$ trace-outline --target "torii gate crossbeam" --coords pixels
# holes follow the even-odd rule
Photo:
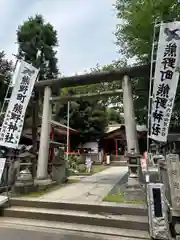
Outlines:
[[[83,85],[87,85],[105,82],[119,81],[121,79],[126,75],[127,75],[131,78],[141,77],[147,75],[150,71],[150,64],[146,64],[148,65],[142,65],[138,66],[128,67],[116,70],[110,71],[96,72],[88,74],[74,76],[66,77],[62,77],[58,79],[44,80],[40,81],[35,84],[35,89],[40,90],[46,87],[46,86],[50,86],[52,88],[58,88],[73,87]]]

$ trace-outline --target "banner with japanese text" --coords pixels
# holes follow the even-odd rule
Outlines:
[[[6,158],[0,158],[0,183],[1,183],[4,170],[6,161]]]
[[[10,100],[7,109],[1,128],[0,133],[0,145],[3,146],[10,148],[17,148],[20,140],[21,134],[23,129],[24,119],[26,111],[29,101],[31,97],[35,82],[36,81],[39,70],[34,67],[30,64],[27,63],[23,61],[21,61],[19,66],[18,75],[16,79],[16,83],[14,87],[13,88]]]
[[[160,29],[159,41],[158,45],[155,70],[153,90],[151,110],[151,124],[150,133],[149,137],[156,141],[162,142],[166,142],[167,140],[169,126],[176,93],[177,86],[179,78],[180,54],[180,22],[171,22],[169,23],[162,23]]]

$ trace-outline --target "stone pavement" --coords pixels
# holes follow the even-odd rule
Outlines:
[[[68,186],[62,188],[62,187],[44,195],[38,198],[39,200],[48,201],[54,201],[75,202],[79,203],[82,202],[86,202],[97,203],[102,201],[103,199],[111,190],[126,174],[129,168],[125,167],[119,166],[117,167],[111,167],[101,172],[94,174],[94,175],[83,178],[78,183],[74,183]]]
[[[28,227],[19,226],[21,227],[15,226],[0,226],[0,238],[4,240],[32,240],[83,240],[120,240],[118,239],[125,240],[138,240],[138,238],[121,237],[117,236],[105,235],[90,233],[85,233],[73,231],[61,230],[51,231],[51,229],[48,229],[36,227]],[[143,240],[143,238],[140,239]]]

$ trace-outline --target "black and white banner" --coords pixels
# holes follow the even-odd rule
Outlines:
[[[155,71],[154,79],[153,94],[151,110],[151,121],[150,138],[156,141],[162,142],[166,142],[167,138],[170,121],[176,93],[177,86],[179,78],[180,54],[180,22],[173,22],[169,23],[162,23],[160,29],[159,41],[158,46]]]
[[[23,129],[24,119],[26,111],[34,86],[39,70],[34,67],[30,64],[27,63],[21,60],[20,64],[16,78],[15,86],[14,86],[8,106],[0,132],[0,145],[3,146],[11,148],[17,148],[20,140],[22,129]]]
[[[5,166],[6,160],[6,158],[0,158],[0,184],[2,179],[2,178]]]

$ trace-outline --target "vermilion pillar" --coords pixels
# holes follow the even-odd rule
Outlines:
[[[69,133],[68,144],[68,152],[69,154],[71,150],[69,149],[71,148],[70,143],[70,135]]]
[[[115,139],[116,149],[116,159],[118,156],[118,139]]]
[[[51,165],[53,165],[54,153],[54,148],[53,145],[50,149],[50,159]],[[51,127],[51,131],[50,138],[53,143],[54,140],[54,129],[55,128]]]

